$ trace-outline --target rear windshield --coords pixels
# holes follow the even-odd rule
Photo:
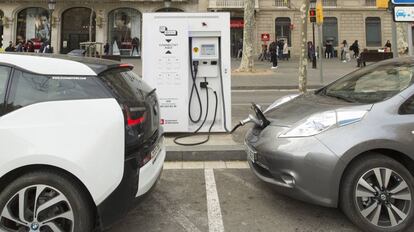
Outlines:
[[[128,69],[113,69],[100,74],[100,78],[104,81],[105,85],[110,89],[118,100],[123,101],[134,101],[141,100],[145,99],[146,95],[153,90],[148,85],[144,83],[138,75]]]
[[[9,100],[9,105],[13,108],[12,110],[32,104],[41,102],[52,101],[90,99],[111,98],[110,94],[105,89],[96,79],[95,77],[71,76],[49,76],[27,73],[19,70],[15,70],[13,80],[11,96]]]
[[[394,96],[413,84],[414,80],[413,73],[414,75],[414,65],[405,63],[403,64],[397,64],[384,65],[373,65],[364,69],[358,70],[342,78],[321,90],[319,94],[344,100],[344,101],[360,103],[368,103],[370,104],[386,100]]]

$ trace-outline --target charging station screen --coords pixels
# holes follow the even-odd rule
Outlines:
[[[215,53],[215,45],[213,44],[206,44],[201,46],[201,55],[204,56],[213,56],[217,55]]]

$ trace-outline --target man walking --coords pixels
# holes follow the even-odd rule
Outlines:
[[[271,59],[272,65],[271,69],[276,69],[278,68],[277,55],[277,51],[278,47],[276,41],[274,41],[270,44],[269,49],[269,51],[271,55]]]

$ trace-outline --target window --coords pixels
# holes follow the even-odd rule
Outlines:
[[[36,43],[41,42],[49,42],[49,33],[50,29],[49,18],[49,14],[47,10],[43,8],[39,8],[35,7],[36,8],[27,8],[19,12],[17,16],[17,20],[16,41],[17,43],[27,41],[25,40],[30,40]]]
[[[368,6],[375,6],[376,8],[376,0],[365,0],[365,5]]]
[[[276,39],[279,40],[284,40],[285,44],[287,41],[289,47],[290,45],[291,47],[291,32],[290,28],[291,26],[291,22],[290,18],[284,17],[280,17],[282,18],[276,18],[275,23]]]
[[[414,114],[414,95],[412,96],[403,104],[399,110],[399,113],[402,114]]]
[[[323,0],[323,7],[336,7],[337,5],[337,0]]]
[[[0,66],[0,115],[2,114],[4,101],[5,94],[7,86],[8,79],[10,74],[10,68],[2,66]]]
[[[290,0],[275,0],[275,6],[278,7],[289,7],[290,5]]]
[[[393,63],[395,64],[383,65],[374,64],[364,69],[358,70],[340,79],[322,90],[321,93],[327,96],[345,100],[346,101],[371,104],[389,99],[413,84],[414,80],[414,66],[409,64],[399,63]]]
[[[109,53],[114,55],[129,56],[140,56],[141,50],[140,51],[141,29],[141,13],[135,9],[129,8],[122,8],[114,10],[109,13],[108,26]]]
[[[333,17],[326,17],[324,18],[323,35],[324,43],[331,42],[333,46],[338,46],[338,25],[337,18]]]
[[[92,77],[62,76],[46,76],[27,73],[16,70],[14,73],[13,80],[12,95],[9,102],[12,108],[7,111],[10,111],[32,104],[41,102],[65,100],[88,99],[108,98],[110,96],[103,86]]]
[[[377,47],[382,45],[382,43],[381,36],[382,38],[381,29],[381,21],[379,17],[367,17],[366,20],[366,46],[371,47]]]

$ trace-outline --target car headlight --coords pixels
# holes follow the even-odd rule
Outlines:
[[[297,125],[287,132],[279,136],[284,138],[291,137],[304,137],[313,136],[323,132],[335,126],[339,127],[344,126],[355,123],[363,119],[368,111],[362,110],[354,111],[329,111],[321,113],[316,114],[311,116]]]

